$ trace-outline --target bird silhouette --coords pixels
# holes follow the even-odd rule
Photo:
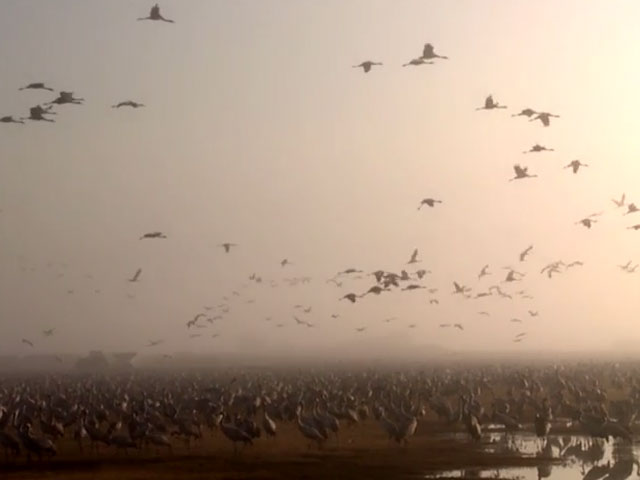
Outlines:
[[[538,176],[536,175],[532,175],[528,173],[528,167],[523,167],[517,164],[513,167],[515,173],[515,177],[512,178],[508,181],[518,180],[516,179],[533,178]]]
[[[436,54],[433,45],[429,43],[426,43],[423,48],[423,52],[422,57],[423,59],[428,60],[437,58],[442,59],[449,59],[447,58],[449,57]]]
[[[175,23],[173,20],[167,19],[162,16],[160,12],[160,8],[158,4],[155,4],[151,9],[148,17],[137,18],[138,21],[145,20],[162,21],[170,23]]]
[[[578,171],[580,167],[587,167],[590,165],[582,163],[578,160],[573,160],[563,168],[567,169],[565,168],[571,168],[575,175]]]
[[[27,89],[39,89],[51,91],[53,92],[55,90],[44,85],[44,83],[40,82],[36,82],[38,83],[31,83],[23,87],[19,88],[20,91]]]
[[[485,98],[484,106],[476,108],[476,110],[483,110],[502,109],[506,109],[507,107],[503,105],[501,105],[497,102],[495,102],[491,94]]]
[[[47,329],[43,330],[43,334],[45,337],[49,337],[53,335],[55,330],[55,328],[49,328],[51,329]]]
[[[358,296],[354,293],[349,293],[345,295],[339,300],[341,300],[345,299],[350,301],[351,303],[355,303]]]
[[[30,340],[23,338],[21,341],[21,343],[28,345],[33,348],[34,346],[34,345]]]
[[[525,108],[518,113],[516,114],[512,114],[512,117],[525,116],[530,118],[532,116],[536,114],[537,114],[537,112],[530,108]]]
[[[166,239],[167,237],[164,233],[160,232],[152,232],[144,234],[140,238],[140,240],[145,239]]]
[[[479,280],[485,276],[489,275],[492,273],[488,272],[489,265],[487,264],[485,265],[484,265],[478,275],[478,278]]]
[[[358,333],[361,333],[365,331],[366,329],[366,327],[359,327],[355,329]]]
[[[623,207],[625,204],[625,199],[626,195],[623,193],[621,198],[620,200],[612,199],[611,200],[618,208]]]
[[[159,345],[163,343],[163,340],[155,340],[151,341],[151,339],[146,346],[149,347],[153,347]]]
[[[426,205],[430,207],[434,207],[436,203],[442,203],[442,201],[431,198],[424,198],[420,203],[418,209],[419,211],[422,207],[422,206]]]
[[[627,227],[627,229],[640,230],[640,224],[638,224],[631,226]]]
[[[464,329],[463,325],[459,323],[455,323],[454,325],[453,323],[453,327],[459,329],[461,331],[465,330]]]
[[[233,243],[223,243],[218,246],[224,248],[225,252],[225,253],[229,253],[232,247],[236,247],[237,245]],[[252,279],[255,279],[255,275],[254,278]]]
[[[45,104],[49,105],[56,104],[60,105],[69,104],[82,104],[85,100],[81,98],[75,98],[72,92],[61,91],[56,99]]]
[[[554,149],[550,148],[548,148],[539,144],[534,144],[529,150],[525,151],[523,151],[524,154],[531,153],[536,153],[546,151],[554,151]]]
[[[627,205],[627,210],[625,213],[625,215],[633,213],[640,211],[640,207],[639,209],[634,203],[631,203]]]
[[[129,282],[137,282],[139,279],[142,272],[142,270],[141,268],[137,269],[137,270],[132,278],[128,279]]]
[[[20,119],[16,119],[12,116],[2,116],[4,117],[0,117],[0,123],[11,123],[22,124],[26,123],[24,121]]]
[[[559,115],[555,115],[547,112],[539,112],[535,117],[530,119],[529,121],[531,122],[533,121],[540,120],[542,124],[547,128],[550,124],[550,117],[559,118]]]
[[[285,258],[280,263],[281,267],[284,267],[288,265],[292,265],[292,264],[289,260]]]
[[[519,254],[519,258],[520,262],[523,262],[533,249],[533,245],[531,245],[528,247],[523,251]]]
[[[143,107],[145,107],[145,105],[131,100],[125,100],[127,101],[122,101],[116,104],[112,105],[112,108],[130,107],[135,109]]]
[[[30,114],[29,117],[21,119],[22,120],[27,119],[35,121],[41,121],[54,122],[54,120],[46,117],[43,115],[50,114],[55,114],[55,112],[51,112],[50,109],[52,107],[45,109],[38,105],[29,109]]]
[[[435,62],[431,62],[427,61],[422,57],[418,57],[413,59],[406,63],[402,65],[403,67],[412,66],[417,66],[429,64],[433,64]]]
[[[358,65],[354,65],[353,68],[363,68],[364,73],[368,73],[371,70],[372,66],[379,66],[383,65],[382,63],[378,62],[369,61],[365,61]]]
[[[421,262],[417,259],[418,255],[418,249],[416,248],[413,252],[411,256],[409,262],[408,260],[407,264],[412,264]]]

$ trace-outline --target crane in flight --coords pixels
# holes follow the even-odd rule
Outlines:
[[[488,272],[489,265],[487,264],[485,265],[484,265],[478,275],[478,278],[479,280],[485,276],[489,275],[492,273]]]
[[[442,201],[431,198],[424,198],[420,203],[418,209],[419,211],[422,207],[422,206],[426,205],[432,208],[434,207],[436,203],[442,203]]]
[[[421,58],[426,59],[424,60],[429,60],[437,58],[442,59],[448,59],[448,57],[437,54],[435,52],[433,45],[429,43],[426,43],[423,48],[423,53]]]
[[[30,340],[23,338],[21,341],[21,343],[23,343],[33,348],[34,346],[34,345]]]
[[[527,178],[533,178],[538,176],[536,175],[532,175],[528,173],[528,167],[523,167],[518,164],[516,164],[513,168],[515,173],[515,177],[512,178],[508,181],[510,181]]]
[[[355,329],[357,331],[355,332],[361,333],[365,331],[367,327],[359,327]]]
[[[30,119],[28,120],[39,121],[55,122],[54,120],[46,117],[43,115],[50,114],[57,114],[54,112],[50,111],[51,107],[45,109],[38,105],[29,109],[29,113],[30,113],[29,117],[23,118],[20,120]]]
[[[4,117],[0,117],[0,123],[9,123],[24,124],[25,122],[21,119],[16,119],[12,116],[2,116]]]
[[[623,207],[625,204],[626,196],[624,192],[620,200],[612,199],[611,200],[618,208]]]
[[[529,150],[525,151],[523,151],[523,154],[532,153],[536,153],[546,151],[554,151],[554,149],[550,148],[548,148],[539,144],[534,144]]]
[[[140,267],[135,273],[132,278],[128,279],[128,281],[133,283],[138,281],[142,272],[142,270]]]
[[[512,117],[525,116],[529,118],[534,115],[539,113],[530,108],[526,108],[517,113],[518,114],[513,114],[511,115]]]
[[[372,66],[380,66],[384,65],[380,62],[369,61],[365,61],[358,65],[354,65],[353,68],[362,68],[364,72],[365,73],[369,73],[372,68]]]
[[[20,91],[28,89],[39,89],[44,90],[53,91],[55,90],[51,88],[46,86],[43,82],[38,82],[34,83],[31,83],[18,89]]]
[[[582,225],[589,229],[591,228],[594,223],[598,223],[595,217],[601,216],[602,212],[598,212],[590,215],[576,222],[577,225]]]
[[[506,109],[507,107],[508,106],[501,105],[497,102],[495,102],[491,94],[485,98],[484,106],[476,108],[476,110],[483,110],[502,109]]]
[[[454,325],[453,323],[453,327],[459,329],[461,331],[465,330],[464,329],[463,325],[459,323],[455,323]]]
[[[150,340],[146,346],[147,347],[154,347],[159,345],[163,343],[163,340]]]
[[[112,105],[112,108],[130,107],[135,109],[143,107],[145,107],[145,105],[131,100],[125,100],[127,101],[122,101],[116,104]]]
[[[409,262],[408,260],[407,264],[411,264],[418,263],[421,261],[417,259],[418,255],[418,250],[416,247],[413,252],[411,256]]]
[[[454,291],[453,294],[464,294],[470,290],[471,289],[463,285],[461,285],[454,281],[453,283],[454,287]]]
[[[639,209],[634,203],[631,203],[627,205],[627,212],[625,212],[625,216],[626,215],[640,211],[640,207]]]
[[[574,174],[576,174],[580,168],[581,167],[587,167],[590,165],[580,162],[580,160],[573,160],[563,168],[567,169],[565,168],[571,168]]]
[[[140,240],[145,239],[165,239],[168,237],[162,232],[151,232],[145,234],[140,237]]]
[[[559,115],[555,115],[547,112],[538,112],[537,115],[529,120],[530,122],[533,121],[540,120],[542,124],[547,128],[550,124],[550,118],[552,117],[557,118],[561,117]]]
[[[224,248],[225,252],[225,253],[229,253],[232,247],[236,247],[239,245],[232,243],[223,243],[217,246]],[[254,273],[254,279],[256,278]]]
[[[57,105],[72,104],[82,104],[85,100],[81,98],[75,98],[72,92],[61,91],[56,99],[50,102],[46,103],[46,105],[59,104]]]
[[[136,19],[139,21],[144,20],[163,21],[169,23],[175,23],[174,20],[164,18],[161,14],[159,5],[156,3],[151,9],[148,17],[144,17]]]
[[[423,57],[419,57],[413,59],[406,63],[402,65],[403,67],[412,66],[417,66],[431,64],[435,63],[431,61],[426,61]]]
[[[526,261],[525,260],[528,255],[529,255],[533,248],[533,245],[531,245],[528,247],[523,251],[519,254],[519,258],[520,262]]]

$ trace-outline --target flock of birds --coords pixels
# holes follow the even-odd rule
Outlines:
[[[409,268],[421,263],[417,247],[411,254],[405,266],[394,272],[379,269],[368,272],[354,268],[347,268],[326,281],[341,289],[348,283],[373,277],[375,283],[362,290],[342,292],[339,299],[355,304],[370,296],[378,296],[396,290],[407,292],[422,290],[427,291],[429,305],[438,305],[442,297],[437,296],[439,289],[425,285],[424,280],[432,271],[420,267],[409,272]],[[485,277],[496,277],[499,272],[490,272],[490,265],[484,265],[477,276],[477,287],[472,287],[453,280],[453,294],[466,299],[480,300],[490,297],[505,299],[534,299],[524,288],[512,289],[508,288],[523,283],[529,272],[519,271],[510,266],[502,267],[506,272],[501,280],[488,285]],[[57,97],[42,105],[31,107],[28,117],[20,118],[5,116],[0,119],[2,123],[22,123],[26,120],[53,122],[51,116],[56,114],[52,107],[69,104],[82,105],[85,101],[69,91],[60,91]],[[207,307],[185,323],[188,331],[207,328],[224,319],[231,310],[231,297],[241,297],[237,289],[231,295],[227,295],[214,307]],[[432,64],[441,60],[448,60],[447,56],[438,54],[432,44],[426,42],[420,55],[402,66],[418,66]],[[248,280],[254,285],[266,285],[276,287],[284,283],[290,286],[309,283],[313,279],[304,276],[264,281],[260,275],[253,273]],[[549,278],[582,265],[581,261],[569,261],[557,260],[544,266],[539,272]],[[511,117],[527,117],[530,122],[539,121],[545,127],[549,127],[552,118],[559,118],[559,115],[530,108],[525,108]],[[612,200],[617,208],[626,208],[625,215],[637,213],[640,209],[623,194],[621,198]],[[513,167],[514,175],[509,181],[535,178],[527,166],[516,163]],[[476,111],[505,110],[507,106],[500,104],[490,94]],[[158,3],[152,7],[148,16],[136,19],[174,23],[174,20],[163,17]],[[589,229],[597,223],[603,212],[596,212],[574,222]],[[442,207],[444,203],[442,199],[427,197],[420,200],[417,209]],[[296,306],[291,314],[295,326],[313,328],[318,324],[299,317]],[[169,236],[161,230],[142,234],[139,240],[166,240]],[[563,167],[576,174],[589,165],[579,160],[573,160]],[[383,66],[381,62],[368,60],[352,67],[362,68],[364,73],[370,73],[374,66]],[[54,90],[43,82],[36,82],[23,86],[19,90]],[[525,154],[553,152],[554,149],[535,143]],[[113,108],[129,107],[134,108],[145,107],[140,103],[129,100],[113,104]],[[231,241],[219,244],[226,254],[231,254],[239,246]],[[127,281],[133,284],[142,281],[144,272],[139,267]],[[463,322],[439,324],[440,328],[453,328],[461,332],[465,330]],[[522,343],[527,337],[527,331],[514,332],[512,342]],[[532,244],[517,257],[521,264],[525,261],[533,249]],[[637,267],[630,261],[620,268],[627,273],[634,273]],[[164,344],[164,339],[149,340],[146,347],[154,347]],[[35,347],[35,341],[24,337],[21,342],[28,347]],[[280,263],[282,268],[295,265],[285,257]],[[44,337],[51,337],[56,329],[50,328],[43,331]],[[354,327],[356,333],[364,333],[367,329],[366,325]],[[523,324],[522,318],[510,318],[512,324]],[[191,339],[202,337],[203,333],[188,333]],[[490,312],[485,309],[478,311],[478,315],[489,316]],[[628,226],[629,229],[640,230],[640,223]],[[274,322],[275,328],[283,328],[288,324]],[[537,311],[528,309],[529,317],[537,316]],[[303,314],[310,313],[311,307],[301,309]],[[337,319],[341,315],[337,313],[332,313],[330,318]],[[215,332],[209,338],[218,338],[221,333]],[[386,318],[383,322],[390,323],[396,318]],[[248,298],[245,303],[254,303],[256,299]],[[416,323],[410,323],[408,328],[416,328]],[[67,294],[73,294],[75,289],[68,289]],[[247,287],[246,282],[238,289]],[[130,292],[129,297],[135,298]]]
[[[278,442],[279,436],[298,438],[300,446],[335,449],[380,437],[405,448],[419,432],[443,431],[465,431],[470,441],[491,445],[490,435],[504,434],[504,440],[529,432],[539,437],[541,451],[596,462],[611,438],[630,445],[637,430],[636,419],[640,403],[640,383],[637,369],[613,364],[518,367],[495,366],[433,367],[421,371],[389,372],[375,370],[306,372],[244,371],[169,374],[145,373],[77,378],[67,375],[7,379],[0,390],[0,444],[8,461],[25,452],[28,459],[53,457],[58,451],[57,445],[66,439],[69,450],[96,456],[102,451],[172,451],[177,441],[183,441],[187,449],[220,435],[234,446],[253,446],[257,441]],[[592,443],[575,442],[573,435],[589,438]],[[369,433],[357,436],[359,428]]]

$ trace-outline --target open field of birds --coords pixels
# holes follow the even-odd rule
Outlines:
[[[259,478],[408,478],[450,470],[523,468],[548,469],[554,465],[572,465],[598,479],[625,480],[639,464],[633,447],[640,431],[636,419],[640,402],[640,368],[637,364],[585,363],[528,367],[464,366],[412,368],[393,371],[319,369],[173,373],[145,371],[103,375],[16,375],[3,378],[0,393],[0,444],[5,452],[3,466],[16,478],[35,478],[47,471],[48,478],[111,478],[125,474],[130,478]]]

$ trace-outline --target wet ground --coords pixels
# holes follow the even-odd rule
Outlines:
[[[333,479],[466,478],[505,478],[527,480],[547,478],[562,480],[623,480],[636,474],[634,467],[639,449],[623,442],[608,443],[568,434],[551,436],[545,443],[531,434],[510,435],[500,431],[492,432],[489,425],[481,443],[472,442],[464,432],[444,432],[435,426],[423,425],[406,448],[388,442],[374,421],[342,430],[340,439],[332,439],[324,449],[309,448],[293,425],[282,424],[276,439],[259,439],[256,444],[234,455],[232,446],[220,433],[209,434],[200,442],[190,447],[177,443],[172,453],[150,450],[122,452],[106,449],[98,453],[80,452],[77,445],[68,438],[59,443],[59,454],[51,461],[27,463],[24,457],[1,465],[1,478],[16,479],[52,479],[56,480],[103,479]]]

